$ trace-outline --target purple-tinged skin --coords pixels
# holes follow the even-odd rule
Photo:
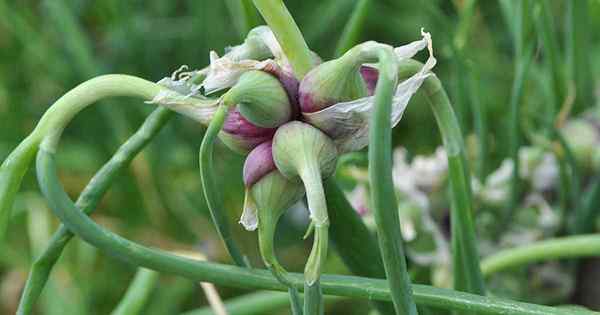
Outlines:
[[[269,141],[262,143],[253,149],[249,154],[246,159],[243,170],[243,179],[245,186],[249,188],[257,182],[263,177],[276,169],[272,153],[272,141]]]
[[[232,135],[244,137],[269,137],[273,135],[276,129],[274,128],[265,128],[257,126],[253,124],[243,117],[237,108],[231,108],[229,113],[224,123],[223,130],[224,131]]]
[[[313,93],[314,84],[314,71],[310,71],[304,78],[300,83],[298,92],[298,96],[300,109],[302,113],[310,113],[318,111],[337,103],[337,101],[332,98],[331,99],[325,98],[320,97],[320,98],[315,97]]]
[[[369,97],[370,96],[374,95],[375,90],[378,79],[378,70],[375,68],[367,66],[361,66],[360,71],[360,73],[362,77],[366,84],[366,85]]]
[[[276,77],[280,82],[284,88],[288,96],[288,98],[292,107],[292,120],[298,117],[300,112],[299,108],[298,95],[299,86],[300,82],[293,76],[293,73],[285,71],[285,70],[274,62],[267,64],[262,70]]]

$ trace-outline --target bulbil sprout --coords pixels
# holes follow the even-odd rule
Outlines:
[[[263,71],[254,70],[244,73],[236,84],[226,93],[222,96],[222,102],[228,106],[236,106],[243,117],[256,126],[266,128],[274,128],[283,124],[292,118],[292,108],[286,91],[278,79],[274,76]]]
[[[321,273],[321,269],[327,256],[329,222],[325,197],[322,180],[334,174],[338,154],[334,143],[326,134],[311,125],[297,121],[292,121],[278,128],[273,140],[273,156],[277,169],[289,180],[302,179],[306,192],[310,217],[314,226],[315,235],[311,252],[305,268],[305,284],[311,287],[317,283]]]
[[[258,226],[259,246],[264,263],[281,282],[289,286],[291,282],[286,277],[287,272],[277,260],[274,247],[274,237],[278,220],[284,212],[301,199],[304,194],[304,189],[300,182],[287,180],[276,168],[272,154],[272,142],[268,141],[257,146],[248,156],[244,165],[243,176],[246,192],[244,211],[240,222],[247,230],[255,230]]]

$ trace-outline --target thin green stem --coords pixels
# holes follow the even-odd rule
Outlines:
[[[259,250],[264,263],[276,278],[282,283],[289,287],[288,290],[292,314],[293,315],[302,315],[302,304],[297,289],[293,287],[290,280],[287,279],[288,272],[278,261],[274,246],[274,238],[278,221],[281,214],[273,215],[274,211],[270,209],[260,209],[258,212],[258,236]]]
[[[423,82],[423,87],[426,98],[434,114],[439,129],[441,133],[444,146],[448,157],[450,188],[452,193],[451,210],[451,233],[452,237],[454,289],[482,295],[485,294],[484,283],[479,264],[479,257],[474,224],[470,174],[466,162],[464,144],[460,128],[448,97],[439,79],[433,74]],[[399,78],[408,77],[417,72],[423,65],[410,59],[399,66]]]
[[[63,130],[76,114],[88,106],[103,98],[115,96],[127,96],[140,98],[146,100],[151,100],[164,88],[154,83],[133,76],[112,74],[97,77],[80,84],[59,99],[48,109],[32,132],[6,159],[0,167],[0,241],[5,236],[15,196],[19,189],[23,177],[27,170],[39,146],[44,146],[47,150],[54,151],[58,140]]]
[[[313,59],[310,50],[293,18],[285,6],[283,0],[253,0],[254,4],[269,26],[270,26],[290,63],[295,75],[298,79],[302,79],[307,72],[313,67]]]
[[[416,306],[413,300],[409,275],[407,271],[406,258],[403,249],[399,215],[392,177],[391,126],[390,116],[392,99],[397,80],[395,56],[389,49],[381,49],[378,54],[380,71],[375,93],[375,99],[374,112],[370,121],[371,129],[369,135],[369,181],[371,189],[371,198],[374,215],[378,230],[378,236],[382,259],[384,264],[385,270],[392,294],[392,300],[397,314],[403,314],[410,315],[417,314]]]
[[[327,198],[328,213],[330,218],[330,227],[329,236],[342,260],[352,273],[359,276],[384,279],[385,273],[377,241],[368,229],[356,211],[352,207],[341,190],[338,186],[334,179],[325,180],[324,187]],[[392,304],[387,302],[373,301],[375,308],[383,315],[387,315],[396,314]]]
[[[228,107],[224,105],[220,105],[213,117],[207,129],[199,151],[199,158],[200,174],[205,198],[207,202],[213,222],[220,237],[233,260],[238,266],[249,267],[242,255],[231,235],[228,221],[224,208],[221,192],[214,176],[213,149],[213,145],[219,133],[222,128],[228,113]]]
[[[324,313],[323,297],[319,279],[322,272],[322,268],[326,260],[328,251],[328,238],[329,221],[326,200],[322,180],[321,171],[315,157],[306,157],[304,168],[300,171],[300,176],[305,186],[307,200],[309,209],[311,210],[311,220],[315,223],[313,246],[304,270],[305,278],[305,287],[304,314],[309,315],[316,315]]]
[[[127,261],[138,266],[162,272],[181,276],[193,281],[211,282],[220,285],[250,289],[262,289],[283,291],[288,289],[271,275],[269,271],[245,268],[202,261],[181,257],[156,249],[149,248],[127,240],[98,225],[78,209],[69,198],[58,179],[54,154],[43,149],[38,152],[37,164],[38,182],[53,211],[70,230],[92,245],[113,256]],[[482,314],[499,315],[503,314],[524,315],[591,315],[599,313],[580,310],[568,310],[483,296],[423,285],[413,285],[416,302],[422,305],[449,310],[466,311]],[[372,279],[350,276],[322,275],[321,286],[325,294],[386,301],[391,299],[390,292],[385,280]],[[303,287],[303,276],[299,274],[289,274],[298,290]]]
[[[371,0],[358,0],[355,6],[351,16],[344,28],[341,38],[339,40],[336,50],[336,56],[340,56],[343,54],[353,46],[357,44],[360,36],[364,28],[364,25],[369,13],[369,9],[371,5]]]
[[[130,137],[116,152],[110,160],[97,172],[84,189],[77,200],[76,205],[82,212],[88,214],[92,213],[115,179],[130,163],[133,159],[156,135],[173,115],[170,110],[163,108],[158,108],[149,116],[135,134]],[[41,293],[56,262],[73,235],[65,226],[61,225],[52,237],[46,248],[40,256],[36,258],[32,266],[21,297],[17,314],[22,315],[31,314],[34,305]]]
[[[481,266],[484,275],[488,276],[503,270],[542,261],[569,258],[574,258],[596,256],[600,255],[600,235],[591,234],[587,235],[571,236],[545,240],[514,248],[503,250],[483,259]]]
[[[149,298],[157,283],[160,274],[155,271],[143,268],[139,268],[132,282],[126,292],[125,295],[111,315],[131,315],[142,314],[144,307],[147,303]]]

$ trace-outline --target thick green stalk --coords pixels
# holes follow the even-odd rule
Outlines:
[[[369,181],[371,189],[371,197],[374,216],[377,226],[379,243],[385,270],[392,294],[392,299],[396,313],[410,315],[417,314],[416,306],[413,300],[403,247],[397,202],[392,178],[391,125],[390,117],[392,99],[397,80],[395,56],[389,49],[381,49],[378,54],[380,69],[379,78],[376,86],[374,112],[370,120],[369,147]]]
[[[163,108],[158,108],[149,116],[135,134],[130,137],[116,152],[113,156],[93,177],[80,195],[76,203],[77,208],[87,214],[92,213],[114,180],[130,163],[133,159],[156,135],[173,115],[170,110]],[[30,314],[34,305],[41,293],[56,262],[73,235],[65,226],[61,225],[52,237],[46,248],[40,256],[36,258],[31,267],[27,281],[21,297],[17,314],[21,315]]]
[[[360,217],[350,204],[334,179],[325,180],[324,187],[327,198],[328,213],[330,218],[330,223],[329,236],[342,260],[352,273],[359,276],[384,279],[385,273],[377,242]],[[396,314],[392,304],[387,302],[373,301],[374,305],[381,315],[386,315]]]
[[[372,5],[370,0],[358,0],[355,6],[351,16],[344,28],[341,38],[339,40],[336,50],[336,56],[340,56],[355,45],[357,44],[360,36],[364,27],[365,22],[368,16],[369,11],[369,7]]]
[[[256,7],[274,33],[276,37],[291,65],[296,77],[301,80],[313,66],[313,59],[310,50],[293,18],[285,6],[283,0],[253,0]]]
[[[545,240],[510,249],[503,250],[485,258],[481,263],[483,274],[486,276],[511,268],[542,261],[569,258],[575,258],[595,256],[600,256],[600,235],[594,234],[587,235],[571,236]]]
[[[439,129],[441,133],[448,160],[450,185],[452,196],[451,219],[451,226],[453,257],[453,265],[454,285],[455,289],[482,295],[485,294],[484,283],[479,264],[479,257],[473,217],[472,201],[469,171],[466,162],[464,145],[460,129],[452,108],[450,101],[439,79],[433,74],[424,81],[422,88],[428,102],[434,114]],[[410,60],[399,65],[399,78],[407,78],[418,71],[423,66],[416,61]]]
[[[76,114],[88,106],[103,98],[115,96],[127,96],[140,98],[146,100],[151,100],[164,88],[154,83],[133,76],[112,74],[97,77],[80,84],[59,99],[48,109],[32,132],[6,159],[0,167],[0,241],[4,237],[12,209],[15,196],[19,189],[23,177],[39,146],[45,146],[47,150],[54,151],[56,147],[56,143],[63,130]]]
[[[125,295],[111,315],[131,315],[142,314],[144,307],[147,303],[149,298],[157,283],[160,274],[150,269],[139,268],[132,282],[127,290]]]
[[[44,195],[48,200],[50,207],[69,229],[89,243],[107,253],[141,267],[181,276],[193,281],[202,281],[239,288],[274,290],[283,291],[288,289],[267,271],[194,260],[174,255],[164,251],[143,246],[125,239],[117,235],[97,224],[79,210],[69,198],[58,179],[54,154],[43,149],[38,152],[37,165],[38,181]],[[422,305],[449,310],[468,311],[480,314],[499,315],[506,314],[521,315],[593,315],[598,313],[580,310],[568,310],[483,296],[423,285],[413,285],[416,302]],[[390,291],[385,280],[372,279],[350,276],[322,275],[321,286],[325,294],[385,301],[391,300]],[[300,290],[303,285],[303,276],[299,274],[289,274],[295,286]]]
[[[220,104],[218,109],[215,113],[207,129],[199,151],[199,156],[200,174],[205,198],[207,202],[213,222],[214,222],[216,229],[226,248],[235,263],[239,266],[248,267],[248,265],[234,241],[231,234],[227,217],[224,211],[222,196],[214,177],[213,149],[213,145],[219,133],[222,128],[228,113],[228,107]]]

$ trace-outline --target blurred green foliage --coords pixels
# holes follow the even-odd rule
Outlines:
[[[32,130],[37,121],[52,102],[80,82],[103,73],[126,73],[157,81],[184,64],[197,69],[207,64],[210,49],[222,53],[225,47],[241,42],[239,17],[231,15],[226,2],[210,1],[27,0],[14,1],[0,0],[0,161]],[[488,126],[488,169],[495,168],[508,153],[508,107],[514,71],[512,24],[508,1],[478,1],[472,13],[465,12],[466,0],[438,0],[416,1],[373,0],[361,39],[385,42],[396,46],[419,38],[421,27],[432,34],[438,65],[434,69],[447,87],[466,136],[475,131],[473,112],[474,99],[484,108]],[[178,117],[169,124],[112,188],[94,218],[126,237],[164,248],[200,250],[212,260],[227,260],[210,222],[202,195],[198,173],[197,153],[204,129],[189,119]],[[40,314],[107,314],[117,305],[135,272],[132,266],[103,255],[78,240],[70,245],[52,275],[38,308]],[[79,115],[66,131],[59,153],[62,181],[74,198],[98,168],[143,120],[151,107],[132,100],[112,99]],[[10,229],[10,247],[0,249],[0,313],[13,313],[32,257],[58,224],[40,199],[32,171],[26,178]],[[288,0],[286,4],[298,23],[312,49],[325,59],[332,58],[339,36],[357,0]],[[538,46],[540,40],[535,20],[539,12],[533,12],[525,22],[533,34],[527,38],[536,48],[520,107],[525,121],[537,122],[549,111],[557,111],[548,105],[553,90],[544,52]],[[441,142],[430,112],[418,94],[395,131],[395,144],[406,146],[411,154],[430,152]],[[200,288],[186,280],[163,275],[146,314],[173,314],[207,304]],[[241,210],[242,196],[241,167],[244,159],[219,146],[216,161],[231,221],[236,222]],[[577,29],[586,33],[574,40],[585,42],[586,51],[572,54],[594,78],[600,71],[600,33],[592,30],[600,30],[600,0],[582,1],[588,3],[587,20],[577,20]],[[292,270],[300,271],[310,243],[299,241],[304,228],[295,217],[286,217],[278,242],[281,261]],[[568,69],[569,31],[567,0],[550,2],[562,66]],[[261,265],[254,234],[233,225],[234,234],[255,266]],[[332,305],[331,314],[366,314],[366,301],[346,302]],[[347,273],[335,254],[331,257],[327,272]],[[593,105],[591,100],[577,94],[575,111],[581,111]],[[220,287],[224,299],[243,292]],[[598,93],[599,88],[590,81],[588,86]]]

